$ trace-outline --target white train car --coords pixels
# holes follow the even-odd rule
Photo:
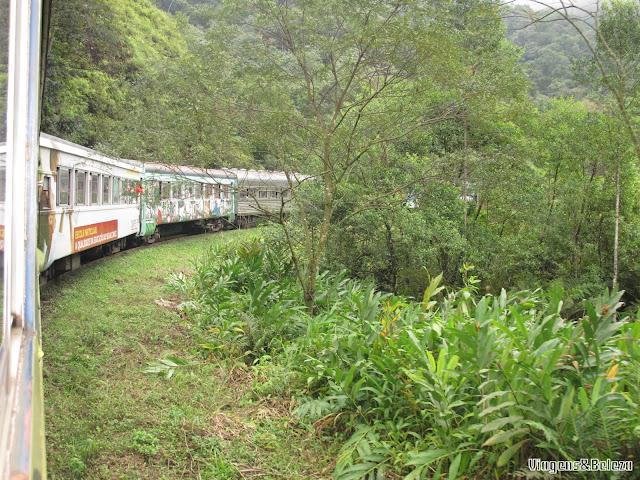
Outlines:
[[[287,173],[279,171],[232,169],[238,178],[238,208],[237,223],[241,228],[254,226],[258,218],[282,213],[290,211],[291,193],[291,185],[298,185],[299,181],[295,176],[287,177]]]
[[[143,165],[137,162],[115,159],[87,148],[41,133],[38,191],[39,210],[38,247],[40,259],[40,270],[49,273],[77,268],[80,264],[81,255],[98,248],[109,253],[119,250],[129,240],[136,239],[140,228],[141,179],[143,174]]]

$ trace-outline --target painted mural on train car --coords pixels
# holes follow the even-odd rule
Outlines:
[[[226,218],[231,223],[235,218],[236,208],[235,191],[237,184],[237,177],[233,174],[222,170],[206,169],[201,169],[193,167],[179,167],[150,163],[145,163],[145,173],[143,185],[144,193],[144,220],[140,235],[152,235],[157,227],[166,224]]]

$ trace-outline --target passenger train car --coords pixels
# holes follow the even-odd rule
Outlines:
[[[154,240],[163,231],[168,232],[175,231],[174,225],[186,222],[193,222],[192,225],[215,231],[223,229],[225,225],[234,222],[237,211],[237,177],[231,171],[179,166],[172,166],[154,163],[145,163],[143,182],[144,198],[140,235]]]
[[[288,175],[283,172],[259,170],[230,169],[238,177],[238,218],[237,222],[240,227],[254,227],[258,218],[270,215],[277,215],[289,212],[291,205],[291,187],[298,184],[301,180],[297,175]]]
[[[218,230],[234,221],[237,209],[236,200],[237,176],[227,171],[139,162],[112,158],[90,149],[41,133],[38,190],[39,201],[38,250],[41,271],[47,279],[59,272],[77,268],[84,258],[114,253],[126,247],[143,242],[154,242],[162,232],[173,233],[186,228],[200,227]]]
[[[290,208],[290,179],[282,172],[237,169],[223,170],[140,162],[113,158],[88,148],[42,133],[39,139],[37,250],[39,269],[47,280],[57,273],[79,268],[84,257],[94,257],[117,252],[126,247],[156,241],[161,235],[194,230],[219,231],[226,227],[241,228],[255,226],[257,218],[289,212]],[[4,209],[0,207],[0,251],[2,247]],[[0,169],[4,163],[6,145],[0,143]]]
[[[42,133],[40,137],[40,159],[38,189],[39,220],[38,225],[38,252],[40,256],[40,270],[51,276],[57,271],[69,270],[80,265],[81,253],[105,244],[105,253],[111,253],[124,247],[128,239],[140,233],[140,198],[136,191],[139,187],[144,170],[141,163],[114,159],[94,151]]]

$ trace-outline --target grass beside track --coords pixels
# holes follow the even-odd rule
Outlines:
[[[167,284],[171,273],[191,271],[191,260],[201,257],[214,243],[240,241],[256,234],[255,230],[192,237],[143,249],[128,251],[116,257],[97,262],[64,276],[42,291],[42,313],[44,357],[44,382],[49,480],[94,479],[270,479],[329,479],[338,446],[316,437],[310,429],[298,423],[291,413],[288,399],[264,393],[257,376],[259,372],[238,362],[204,363],[181,369],[171,378],[142,373],[148,363],[171,356],[190,361],[199,359],[195,355],[198,333],[176,306],[185,299]]]

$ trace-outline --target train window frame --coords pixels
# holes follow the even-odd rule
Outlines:
[[[42,184],[40,193],[39,198],[39,210],[51,210],[50,197],[51,185],[52,177],[49,175],[44,175],[42,178]]]
[[[266,190],[259,190],[258,193],[258,198],[261,199],[268,199],[268,191]]]
[[[170,198],[170,182],[163,181],[159,181],[159,199],[161,200],[165,200]]]
[[[111,176],[105,175],[101,175],[101,205],[107,205],[111,204]],[[105,197],[105,192],[106,194],[106,200]],[[106,191],[104,190],[106,186]]]
[[[100,175],[96,173],[89,172],[89,183],[88,181],[89,189],[89,205],[100,205]],[[95,181],[95,189],[94,186],[94,179]],[[95,196],[95,202],[94,199],[94,194]]]
[[[87,195],[88,191],[87,184],[87,172],[82,170],[75,170],[74,181],[74,205],[81,206],[87,205]],[[82,195],[80,195],[79,184],[79,179],[82,179],[83,185]]]
[[[5,202],[6,194],[6,165],[1,165],[3,166],[0,166],[0,179],[0,202],[4,203]],[[6,153],[5,155],[5,160],[6,158]]]
[[[112,204],[114,205],[118,205],[121,203],[120,192],[121,182],[119,177],[113,176],[112,179]]]
[[[70,168],[61,167],[57,167],[56,196],[56,205],[63,207],[69,207],[71,204],[71,170]],[[66,188],[63,187],[63,179],[66,179]],[[62,201],[64,197],[67,201]]]
[[[225,184],[225,185],[222,186],[223,192],[223,199],[230,199],[230,186]]]

